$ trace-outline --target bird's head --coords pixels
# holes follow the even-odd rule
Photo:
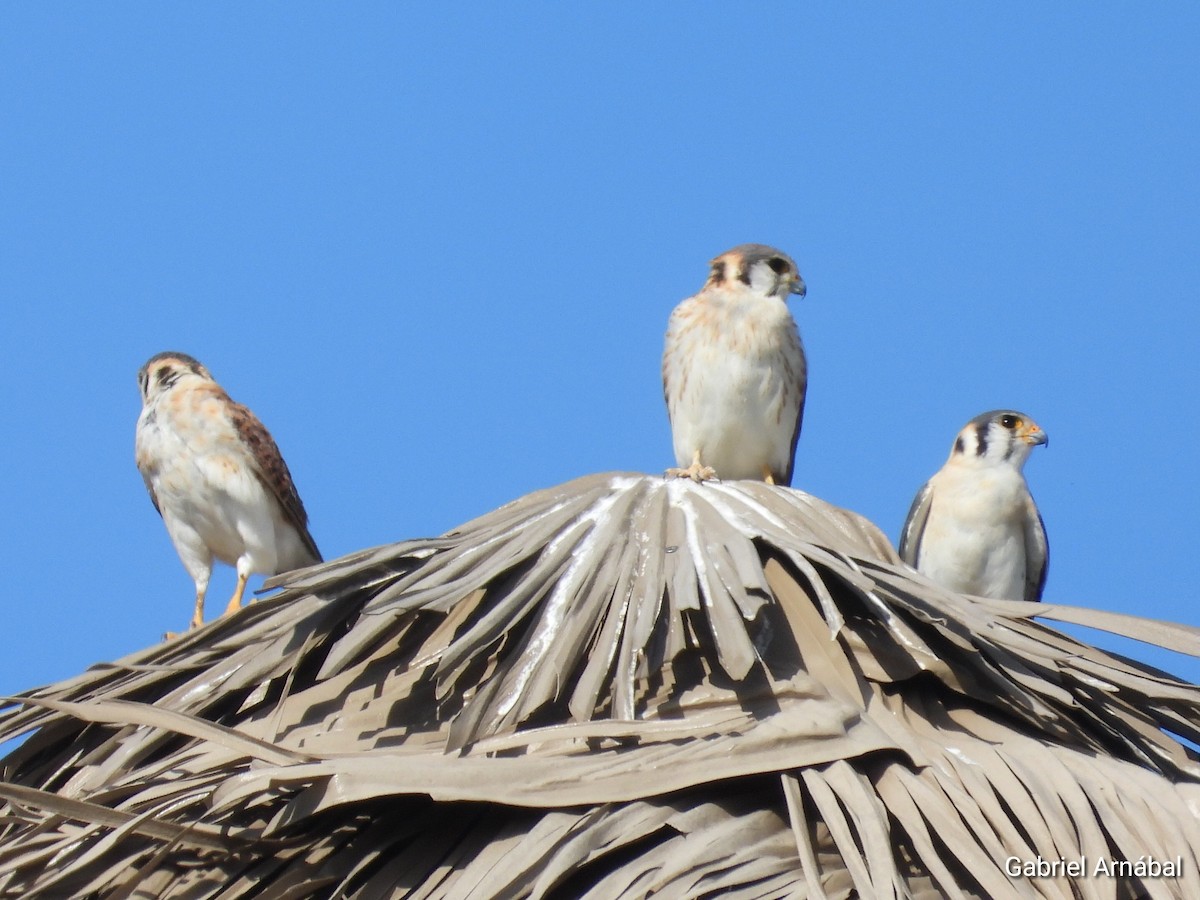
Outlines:
[[[966,424],[957,436],[950,459],[999,464],[1008,464],[1020,469],[1034,446],[1048,444],[1048,437],[1045,431],[1027,415],[1013,410],[994,410],[979,415]]]
[[[714,286],[730,287],[740,285],[768,296],[776,296],[785,299],[789,293],[803,296],[806,292],[806,286],[798,271],[795,261],[785,253],[769,246],[760,244],[744,244],[727,251],[712,260],[710,275],[705,287]]]
[[[152,399],[172,388],[182,379],[198,378],[209,381],[213,380],[208,370],[197,360],[189,355],[179,352],[170,351],[157,354],[149,359],[139,370],[138,378],[143,404],[149,403]]]

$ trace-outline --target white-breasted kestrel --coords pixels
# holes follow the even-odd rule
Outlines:
[[[143,405],[136,428],[136,463],[185,568],[195,582],[195,608],[190,628],[203,623],[203,606],[215,558],[236,568],[238,585],[224,613],[238,610],[250,573],[270,575],[314,564],[322,559],[307,527],[307,515],[277,444],[256,416],[246,407],[233,401],[200,362],[184,353],[166,352],[153,356],[138,372]]]
[[[700,292],[679,304],[670,316],[663,358],[663,383],[678,468],[669,469],[667,473],[700,481],[710,478],[763,480],[787,486],[791,480],[806,393],[807,367],[799,332],[786,304],[789,294],[805,295],[805,285],[791,256],[762,244],[746,244],[731,249],[712,260],[709,278]]]
[[[1021,470],[1034,446],[1048,444],[1047,434],[1028,416],[1013,410],[996,410],[976,416],[959,432],[947,462],[917,493],[902,531],[899,549],[902,559],[932,580],[952,590],[996,599],[1040,601],[1048,572],[1048,543],[1044,525]]]

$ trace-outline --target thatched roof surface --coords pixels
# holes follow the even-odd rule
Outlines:
[[[801,492],[754,483],[703,484],[634,475],[602,475],[529,495],[442,536],[372,549],[280,579],[283,591],[198,631],[19,698],[0,717],[0,740],[29,735],[0,765],[0,896],[149,898],[658,897],[1195,897],[1200,878],[1200,763],[1174,735],[1200,741],[1200,688],[1065,636],[1031,617],[1083,623],[1200,656],[1198,630],[1061,606],[983,601],[942,591],[903,565],[874,525]],[[1015,880],[1003,871],[1006,857],[1184,859],[1184,878]]]

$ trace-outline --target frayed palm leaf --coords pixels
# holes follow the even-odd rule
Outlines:
[[[1200,740],[1200,688],[1089,646],[1032,620],[1035,615],[1123,633],[1200,656],[1200,632],[1181,626],[1052,605],[984,601],[945,592],[904,566],[871,523],[798,491],[752,483],[706,484],[613,474],[589,477],[523,498],[441,537],[376,548],[278,579],[281,593],[182,638],[12,700],[0,717],[0,740],[29,735],[3,762],[0,790],[0,896],[184,898],[417,897],[1027,897],[1193,896],[1185,878],[1012,879],[1004,870],[1006,857],[1178,860],[1194,880],[1200,851],[1200,764],[1180,738]]]

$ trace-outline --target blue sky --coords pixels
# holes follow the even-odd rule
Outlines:
[[[0,13],[0,381],[7,425],[1,445],[0,694],[12,693],[133,652],[187,623],[193,592],[132,462],[138,366],[164,348],[193,353],[272,429],[291,467],[326,558],[403,538],[436,534],[526,492],[599,470],[659,471],[673,463],[659,374],[662,335],[672,306],[702,285],[708,258],[740,242],[770,242],[796,257],[810,292],[793,305],[809,352],[809,399],[793,485],[868,516],[895,539],[916,488],[942,464],[958,427],[978,412],[1005,405],[1027,411],[1052,437],[1025,470],[1047,523],[1053,554],[1046,599],[1200,624],[1195,566],[1200,503],[1196,285],[1200,267],[1200,70],[1194,60],[1200,8],[1181,4],[788,4],[588,5],[542,2],[513,10],[475,4],[5,4]],[[1134,647],[1128,651],[1196,680],[1200,663]],[[234,580],[221,568],[210,591],[210,613],[222,609]]]

